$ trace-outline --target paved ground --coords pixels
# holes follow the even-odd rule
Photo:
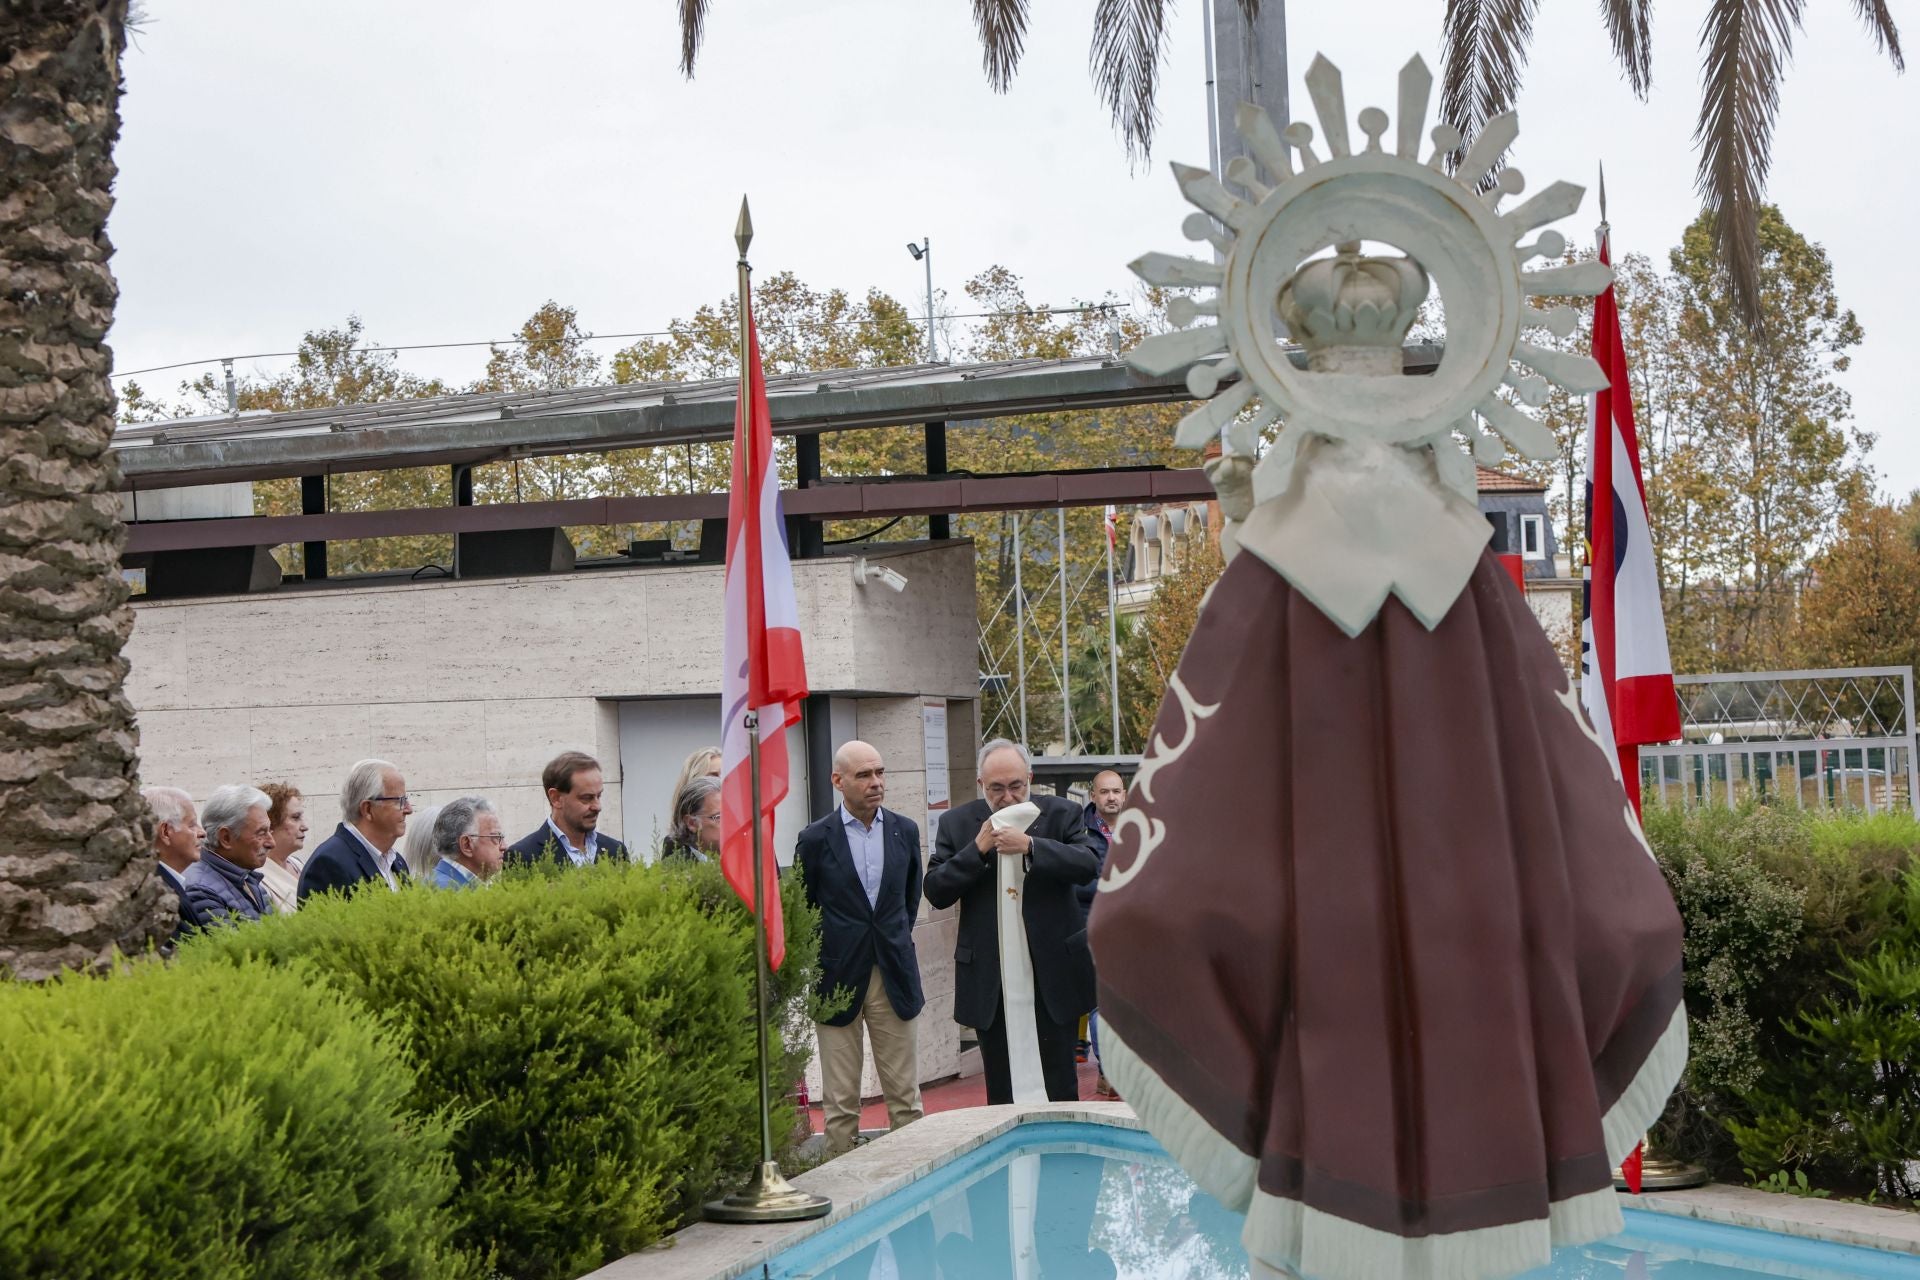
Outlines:
[[[952,1079],[923,1087],[922,1094],[923,1111],[927,1114],[986,1105],[986,1082],[983,1074]],[[884,1102],[876,1098],[867,1101],[862,1108],[861,1130],[886,1130],[888,1123]],[[1096,1071],[1091,1064],[1083,1063],[1078,1066],[1080,1099],[1095,1101]],[[817,1101],[811,1108],[811,1133],[824,1133],[824,1111]]]

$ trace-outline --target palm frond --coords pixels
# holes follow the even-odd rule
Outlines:
[[[1539,0],[1449,0],[1444,24],[1443,51],[1442,117],[1461,132],[1464,145],[1469,144],[1490,119],[1512,108],[1526,63]]]
[[[1028,0],[973,0],[974,18],[983,49],[983,66],[991,88],[997,92],[1006,92],[1022,55],[1028,20]]]
[[[1651,0],[1601,0],[1601,9],[1616,56],[1627,76],[1630,88],[1644,102],[1650,89],[1651,71],[1650,18]],[[1859,0],[1870,4],[1873,0]]]
[[[1855,0],[1855,7],[1868,28],[1877,48],[1888,53],[1897,71],[1904,72],[1904,58],[1899,42],[1898,30],[1891,14],[1883,0]]]
[[[1141,161],[1148,155],[1157,121],[1156,94],[1166,50],[1167,0],[1098,0],[1089,66],[1098,91],[1122,137],[1130,160]],[[1257,7],[1258,0],[1242,0],[1243,5],[1250,2]]]
[[[710,0],[679,0],[679,10],[682,48],[680,69],[685,77],[691,78],[704,33],[704,25]]]
[[[1702,29],[1704,93],[1696,139],[1701,149],[1697,187],[1715,221],[1715,242],[1728,273],[1735,304],[1751,324],[1760,318],[1758,212],[1770,165],[1770,147],[1781,73],[1791,56],[1793,34],[1799,29],[1804,0],[1713,0]]]

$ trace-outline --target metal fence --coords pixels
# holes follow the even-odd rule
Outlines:
[[[1642,790],[1656,803],[1684,805],[1738,804],[1750,799],[1822,808],[1860,808],[1869,813],[1914,807],[1916,783],[1913,667],[1901,666],[1675,677],[1684,735],[1680,743],[1640,748]]]

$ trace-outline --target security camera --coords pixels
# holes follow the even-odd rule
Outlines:
[[[857,586],[865,587],[871,582],[879,582],[896,593],[904,592],[908,584],[908,578],[889,568],[872,564],[865,558],[858,558],[853,565],[853,577]]]

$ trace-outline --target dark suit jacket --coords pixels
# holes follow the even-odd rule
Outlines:
[[[205,920],[186,896],[182,885],[168,867],[161,866],[155,873],[178,900],[178,919],[171,939],[176,942],[186,933],[204,926]]]
[[[574,866],[546,821],[541,823],[534,831],[508,847],[505,855],[507,862],[520,865],[531,865],[546,861],[563,868]],[[622,842],[600,831],[597,840],[597,855],[599,859],[627,860],[630,855]]]
[[[1042,811],[1027,833],[1033,839],[1021,903],[1039,1002],[1054,1023],[1071,1023],[1094,1006],[1094,974],[1083,915],[1073,888],[1097,876],[1098,858],[1077,803],[1056,796],[1030,796]],[[925,882],[926,899],[939,908],[960,902],[959,932],[955,950],[955,1021],[978,1030],[992,1026],[1001,993],[998,938],[997,854],[981,855],[972,842],[992,810],[984,799],[951,810],[941,819]]]
[[[331,891],[350,895],[368,881],[383,882],[379,869],[372,856],[343,822],[337,826],[334,834],[322,842],[306,860],[298,881],[297,900],[304,903],[312,894]],[[410,878],[404,861],[397,853],[392,859],[392,871],[396,881],[404,883]]]
[[[842,986],[853,992],[853,1004],[828,1020],[826,1025],[845,1026],[852,1022],[869,985],[872,968],[878,963],[889,1002],[900,1019],[912,1019],[925,1007],[912,934],[923,892],[919,829],[914,822],[882,807],[883,861],[877,904],[869,903],[852,858],[841,807],[801,830],[795,848],[807,899],[821,914],[821,975],[819,991],[823,998]]]
[[[1088,918],[1098,887],[1098,880],[1109,846],[1109,837],[1096,826],[1097,810],[1089,803],[1082,808],[1083,823],[1086,827],[1089,838],[1098,855],[1095,879],[1076,887],[1076,896],[1081,905],[1083,925]]]

